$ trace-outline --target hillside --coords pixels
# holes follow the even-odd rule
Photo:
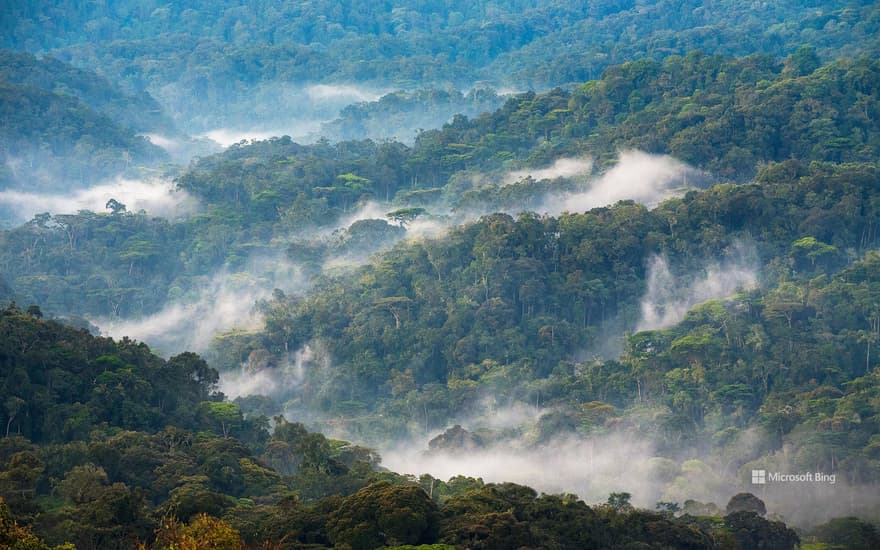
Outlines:
[[[540,495],[524,486],[486,484],[476,479],[459,478],[446,483],[428,478],[416,480],[378,469],[379,457],[372,451],[306,431],[303,426],[278,418],[270,436],[266,417],[243,418],[239,409],[212,391],[218,375],[195,354],[183,354],[164,361],[136,342],[95,338],[84,331],[41,320],[36,307],[24,313],[10,305],[0,313],[6,436],[0,446],[0,542],[15,549],[28,540],[30,548],[48,548],[37,536],[50,544],[73,543],[80,549],[127,548],[146,541],[150,548],[171,548],[186,541],[228,548],[265,544],[278,548],[374,548],[378,545],[435,544],[447,549],[463,543],[488,548],[529,545],[574,548],[586,545],[622,546],[641,543],[654,547],[712,548],[711,540],[722,539],[733,549],[749,540],[775,541],[788,549],[799,537],[783,524],[737,509],[734,499],[723,522],[708,523],[675,518],[669,513],[633,509],[626,494],[611,495],[607,505],[591,507],[569,495]],[[95,378],[91,388],[80,383]]]
[[[402,550],[648,548],[825,550],[880,547],[880,22],[879,4],[866,1],[600,0],[379,1],[271,0],[253,3],[177,1],[0,4],[0,216],[0,549]]]
[[[503,0],[477,3],[404,2],[371,4],[368,8],[348,2],[270,2],[247,6],[226,2],[206,2],[85,4],[60,11],[48,3],[5,7],[0,17],[4,47],[34,52],[49,52],[74,65],[96,70],[111,80],[124,83],[133,94],[147,90],[192,131],[247,124],[255,126],[280,118],[308,118],[300,106],[309,99],[298,90],[315,83],[385,89],[408,89],[449,84],[466,90],[481,80],[502,88],[541,89],[598,78],[606,67],[643,58],[659,60],[671,54],[683,55],[696,48],[710,54],[745,56],[755,52],[783,58],[804,44],[813,44],[824,61],[839,56],[875,55],[878,51],[877,8],[872,2],[777,2],[755,5],[732,1],[714,2],[711,7],[693,0],[682,2],[611,1],[579,5],[553,0],[525,1]]]
[[[147,95],[137,98],[127,96],[93,73],[83,71],[49,58],[40,59],[24,54],[0,51],[0,155],[4,159],[0,173],[0,187],[27,193],[55,193],[88,186],[122,173],[129,173],[139,166],[154,166],[170,159],[167,152],[150,142],[141,132],[160,129],[166,131],[171,129],[170,123],[165,120],[158,105]],[[14,216],[14,212],[3,212],[3,222]],[[10,205],[3,204],[4,211]]]

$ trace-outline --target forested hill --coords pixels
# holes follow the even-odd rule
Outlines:
[[[361,199],[427,201],[439,198],[443,187],[448,202],[466,211],[470,200],[490,202],[482,208],[508,208],[528,201],[535,189],[519,189],[520,196],[504,197],[517,192],[516,187],[500,188],[508,172],[523,168],[543,168],[564,157],[598,157],[603,169],[616,159],[619,150],[638,149],[653,153],[666,153],[709,172],[714,181],[749,181],[761,163],[796,158],[802,161],[873,162],[880,145],[880,108],[874,99],[880,92],[880,64],[869,59],[843,60],[820,66],[814,51],[806,47],[782,63],[761,55],[734,60],[694,53],[657,62],[635,62],[609,68],[600,80],[588,82],[571,92],[556,90],[542,94],[525,93],[508,100],[500,110],[471,119],[457,117],[443,128],[419,133],[412,148],[394,143],[351,142],[304,147],[283,139],[234,147],[220,155],[200,160],[180,181],[181,186],[212,204],[236,209],[245,224],[324,218],[323,210],[338,216]],[[490,185],[489,197],[481,197],[476,182]],[[283,208],[271,207],[279,198]]]
[[[824,61],[839,56],[877,55],[878,9],[875,2],[812,1],[807,4],[792,0],[756,4],[727,0],[705,5],[697,0],[652,2],[619,0],[573,4],[556,0],[495,0],[487,2],[419,2],[371,3],[369,7],[356,2],[268,2],[250,5],[226,2],[125,2],[76,4],[61,9],[53,3],[9,4],[0,11],[3,46],[33,52],[48,52],[81,67],[92,68],[135,93],[146,89],[174,114],[196,127],[271,120],[284,113],[301,115],[294,104],[285,103],[285,92],[305,83],[355,84],[407,89],[448,83],[467,89],[482,80],[510,89],[539,89],[596,79],[606,67],[642,58],[659,59],[697,49],[713,54],[745,56],[756,52],[782,58],[804,44],[813,44]]]
[[[285,249],[315,226],[332,227],[371,200],[387,203],[373,217],[404,207],[425,207],[429,214],[446,212],[451,205],[460,212],[537,209],[554,193],[585,192],[582,180],[538,181],[526,178],[505,186],[508,174],[527,167],[544,168],[561,157],[598,158],[599,170],[606,170],[619,149],[636,147],[680,157],[709,173],[704,181],[748,180],[761,164],[796,156],[803,170],[811,161],[874,163],[880,137],[876,97],[880,88],[880,69],[874,60],[843,60],[817,67],[809,49],[781,63],[765,57],[726,59],[695,53],[658,62],[640,62],[610,68],[603,79],[585,84],[572,92],[558,91],[517,96],[496,112],[471,119],[460,117],[440,130],[423,132],[412,147],[400,143],[367,141],[300,145],[284,138],[235,145],[223,153],[198,160],[177,182],[203,202],[204,212],[187,220],[167,221],[129,212],[108,215],[87,213],[40,219],[3,233],[0,254],[6,280],[23,303],[40,303],[50,314],[133,315],[156,312],[169,299],[189,295],[222,268],[241,272],[253,252]],[[402,234],[401,228],[379,220],[352,228],[339,244],[366,242],[368,250]],[[306,243],[292,259],[315,267],[339,252]],[[730,219],[745,215],[746,206]]]
[[[862,58],[820,63],[814,51],[805,47],[780,62],[761,55],[732,60],[698,53],[616,66],[574,90],[521,94],[490,115],[456,118],[441,129],[422,132],[411,147],[394,141],[298,144],[285,137],[237,145],[193,163],[177,184],[202,202],[202,213],[172,222],[116,207],[109,213],[46,214],[2,235],[2,267],[11,292],[22,303],[42,304],[46,313],[101,316],[161,313],[160,321],[189,307],[220,276],[236,282],[235,298],[249,297],[248,284],[291,283],[250,269],[254,258],[291,266],[309,279],[309,292],[258,293],[262,328],[223,334],[212,340],[211,361],[251,394],[231,405],[201,395],[196,415],[178,420],[190,430],[251,439],[247,451],[234,446],[220,462],[208,460],[215,443],[192,444],[182,469],[186,482],[159,485],[150,498],[155,511],[169,498],[194,498],[191,510],[236,514],[239,529],[254,517],[225,497],[267,496],[270,507],[252,513],[268,519],[287,489],[307,499],[355,491],[382,478],[369,454],[283,427],[276,437],[312,442],[292,459],[315,465],[289,486],[263,469],[270,457],[259,415],[281,411],[371,443],[425,435],[457,421],[475,429],[476,452],[515,442],[524,454],[565,439],[624,438],[651,446],[649,497],[668,502],[717,499],[742,483],[753,465],[847,472],[836,490],[866,495],[850,505],[855,514],[875,510],[878,479],[876,381],[878,209],[878,62]],[[130,360],[106,341],[108,359],[88,358],[82,368],[132,399],[103,402],[90,386],[64,403],[65,411],[91,426],[107,414],[108,429],[159,431],[167,412],[150,376],[154,369],[197,366],[197,357],[157,359],[143,349]],[[628,160],[617,152],[628,147],[678,156],[704,171],[700,189],[670,189],[673,196],[648,205],[629,200],[550,215],[521,212],[537,196],[587,193]],[[558,160],[595,158],[597,167],[560,180],[509,177],[520,169],[546,168]],[[26,372],[7,385],[23,402],[47,402],[63,384]],[[768,497],[768,506],[795,510],[799,524],[814,525],[828,517],[811,515],[821,497],[838,503],[837,494],[797,494],[798,505]],[[356,535],[316,519],[323,527],[303,527],[304,539],[320,544]],[[480,425],[504,407],[530,411],[512,428]],[[471,535],[447,525],[436,535],[398,540],[460,541]],[[457,214],[498,208],[515,212],[490,214],[457,226],[445,225]],[[42,322],[10,308],[11,333]],[[627,181],[649,178],[658,165],[648,162]],[[434,238],[415,238],[421,222],[436,225]],[[370,259],[363,254],[406,236],[411,237]],[[5,422],[16,430],[17,400],[10,400]],[[360,268],[333,271],[333,264],[363,261]],[[154,468],[137,483],[152,485],[161,474]],[[295,514],[329,514],[318,503]],[[479,513],[494,514],[512,507],[504,501]],[[683,170],[671,157],[644,157]],[[39,439],[43,433],[22,422],[22,432]],[[365,217],[330,235],[347,218]],[[99,462],[110,480],[115,462]]]
[[[0,169],[0,187],[26,187],[29,193],[66,190],[85,186],[143,165],[156,165],[169,159],[168,153],[139,134],[149,131],[173,132],[173,128],[156,103],[146,94],[134,97],[125,94],[94,73],[75,68],[50,58],[37,59],[31,55],[0,51],[0,154],[4,163]]]
[[[813,48],[804,46],[781,63],[763,55],[732,59],[692,52],[683,57],[671,56],[660,62],[644,60],[607,68],[599,80],[587,82],[570,92],[556,90],[543,94],[527,94],[510,100],[501,109],[471,120],[458,119],[441,130],[424,132],[417,142],[418,157],[439,158],[438,169],[496,168],[512,157],[535,167],[565,155],[598,155],[607,159],[621,149],[634,148],[654,153],[666,153],[711,172],[718,179],[744,181],[754,176],[757,163],[790,159],[832,161],[871,161],[878,147],[877,102],[873,100],[880,91],[880,65],[868,58],[843,59],[821,66]]]
[[[50,550],[375,550],[670,548],[718,550],[880,548],[880,67],[880,3],[867,0],[594,0],[375,0],[0,2],[0,224],[21,224],[0,231],[0,549]]]
[[[41,89],[73,97],[114,122],[132,130],[143,133],[150,132],[175,133],[171,122],[164,114],[160,105],[147,93],[132,95],[126,94],[104,78],[91,71],[77,68],[48,56],[39,58],[27,53],[23,53],[0,49],[0,79],[10,84]]]
[[[687,300],[701,280],[719,287],[717,299],[759,279],[765,290],[744,299],[752,316],[767,308],[769,324],[786,323],[785,300],[799,300],[804,307],[819,296],[824,280],[877,245],[876,212],[877,166],[788,162],[767,167],[753,185],[721,185],[670,200],[651,210],[631,202],[558,217],[491,215],[451,231],[441,239],[402,243],[344,280],[331,282],[305,299],[279,297],[266,305],[267,322],[263,335],[245,341],[252,351],[264,349],[280,355],[318,341],[334,360],[330,371],[319,370],[304,388],[294,389],[306,408],[369,410],[386,399],[409,410],[421,410],[417,403],[427,403],[438,427],[480,401],[486,387],[499,399],[526,399],[540,388],[542,399],[604,400],[613,394],[596,388],[607,372],[601,369],[586,387],[557,385],[571,375],[572,359],[585,350],[601,350],[610,336],[602,330],[612,320],[618,330],[635,328],[644,317],[643,302],[658,271],[649,259],[662,256],[675,274],[665,290],[679,294],[655,297],[660,309],[695,305],[700,299]],[[828,356],[840,377],[829,379],[839,385],[865,371],[858,332],[870,326],[842,314],[837,352]],[[626,406],[638,387],[628,382],[621,386],[614,406]],[[715,345],[726,336],[715,327],[704,336]],[[754,273],[726,283],[713,280],[732,277],[725,271]],[[728,366],[732,350],[712,359]],[[793,370],[778,381],[788,388]],[[809,318],[817,313],[811,306],[801,312]],[[827,323],[836,318],[833,309],[824,316]],[[811,353],[804,343],[799,353]],[[678,357],[686,366],[689,355]]]
[[[806,49],[780,63],[765,57],[726,59],[695,53],[658,63],[646,61],[609,68],[603,78],[570,91],[518,95],[496,112],[471,119],[460,117],[442,129],[422,132],[411,147],[399,143],[366,141],[299,145],[286,138],[236,145],[223,153],[198,160],[177,182],[204,203],[202,215],[172,222],[138,214],[98,215],[87,213],[38,220],[2,234],[4,277],[23,303],[39,303],[51,314],[134,315],[158,311],[169,297],[189,294],[222,267],[239,272],[254,251],[282,248],[314,226],[331,227],[370,200],[390,202],[373,217],[404,207],[422,207],[441,214],[451,206],[462,212],[541,208],[549,195],[587,190],[579,180],[535,181],[527,178],[506,186],[508,174],[527,167],[544,168],[559,158],[598,158],[599,170],[606,170],[619,149],[640,148],[656,153],[670,153],[708,172],[707,181],[749,181],[761,164],[796,157],[802,170],[812,161],[863,163],[870,170],[880,143],[878,104],[871,100],[880,93],[880,67],[874,60],[842,60],[818,67],[810,49]],[[401,234],[400,228],[380,221],[352,228],[351,242],[370,242],[372,247]],[[319,266],[328,253],[308,243],[293,260]],[[744,225],[745,205],[729,218]],[[789,231],[781,248],[801,236]],[[827,241],[831,232],[813,235]]]
[[[40,309],[7,306],[0,310],[0,356],[5,435],[0,441],[0,544],[5,548],[72,550],[206,548],[346,548],[369,550],[380,546],[426,544],[431,548],[586,547],[714,548],[720,539],[731,550],[764,543],[789,550],[800,538],[782,522],[765,519],[765,504],[750,494],[733,495],[725,509],[695,507],[689,512],[717,516],[710,520],[687,515],[676,519],[672,509],[653,511],[632,508],[629,493],[612,493],[606,504],[589,507],[572,495],[538,495],[533,489],[513,484],[485,484],[482,480],[459,476],[449,481],[403,476],[379,468],[376,452],[309,432],[301,425],[278,418],[270,435],[266,417],[244,418],[238,407],[212,392],[217,376],[196,354],[183,354],[165,361],[149,353],[143,344],[94,337],[83,331],[40,319]],[[837,540],[841,528],[829,523],[825,540]],[[845,526],[865,530],[871,526],[851,518]],[[870,543],[871,531],[859,535]]]
[[[579,5],[551,0],[478,2],[400,2],[364,6],[350,2],[269,2],[248,7],[228,2],[207,2],[82,4],[61,9],[48,4],[9,5],[2,12],[3,46],[30,51],[47,51],[82,45],[69,51],[79,60],[102,61],[101,66],[112,71],[131,63],[127,80],[158,78],[169,83],[168,75],[181,74],[180,63],[190,63],[196,59],[175,55],[175,64],[147,74],[148,56],[158,54],[171,62],[168,37],[198,47],[201,65],[213,72],[224,67],[230,77],[247,70],[251,78],[311,81],[327,78],[352,81],[376,80],[380,77],[423,81],[476,79],[505,74],[515,83],[551,85],[591,79],[607,66],[642,57],[661,57],[696,49],[724,55],[745,55],[758,52],[776,56],[790,55],[800,44],[816,44],[823,57],[872,53],[876,48],[876,7],[870,2],[813,1],[806,7],[802,2],[784,1],[755,6],[727,0],[705,6],[699,2],[612,0]],[[232,64],[220,63],[219,53],[231,55]],[[500,57],[498,64],[486,73],[481,70]],[[568,70],[551,77],[552,71],[564,65]]]

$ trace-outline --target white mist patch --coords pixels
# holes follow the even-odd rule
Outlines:
[[[144,342],[164,353],[173,354],[185,351],[203,352],[208,349],[212,338],[217,334],[234,328],[256,330],[261,326],[262,319],[254,309],[255,301],[268,295],[267,291],[254,285],[248,278],[240,275],[218,275],[202,288],[195,298],[168,305],[156,314],[136,319],[96,319],[92,321],[101,328],[101,332],[116,338],[127,336]]]
[[[559,158],[550,167],[535,169],[526,169],[514,171],[507,174],[504,178],[504,185],[510,184],[530,176],[536,180],[564,178],[571,178],[586,175],[590,173],[594,164],[591,159],[579,158]]]
[[[385,93],[367,89],[352,85],[340,85],[318,84],[307,87],[305,91],[310,100],[316,102],[342,102],[346,103],[363,102],[370,102],[378,100]]]
[[[391,207],[375,201],[368,201],[359,205],[356,209],[352,211],[345,217],[339,220],[338,225],[339,228],[347,228],[358,221],[372,219],[379,219],[387,221],[387,213]]]
[[[428,239],[437,239],[441,238],[448,232],[451,227],[451,223],[447,220],[443,220],[435,218],[419,218],[409,223],[406,227],[407,232],[405,237],[407,240]]]
[[[220,273],[209,279],[198,291],[171,303],[155,314],[135,319],[91,319],[105,334],[117,338],[127,336],[145,342],[162,353],[169,355],[187,351],[203,353],[208,350],[215,335],[235,329],[242,330],[256,330],[262,327],[263,318],[255,308],[256,301],[268,298],[276,287],[286,291],[302,291],[308,284],[297,266],[273,257],[255,257],[250,260],[245,271],[234,273]]]
[[[755,266],[754,252],[739,247],[731,258],[721,262],[708,264],[701,275],[689,281],[675,275],[670,271],[667,259],[663,256],[652,257],[649,262],[647,290],[641,301],[641,318],[636,328],[637,331],[668,328],[683,320],[688,310],[698,304],[709,300],[723,298],[735,293],[739,289],[755,287],[758,278]]]
[[[280,365],[270,365],[261,354],[254,352],[242,366],[240,370],[221,373],[219,388],[229,399],[253,395],[260,395],[270,397],[277,397],[282,394],[291,392],[301,385],[305,377],[306,366],[317,360],[317,354],[311,345],[306,345],[301,349],[289,354]]]
[[[151,143],[160,147],[169,152],[175,152],[182,147],[181,141],[162,135],[153,133],[151,134],[143,134]]]
[[[259,141],[282,135],[286,135],[286,132],[275,130],[265,130],[218,128],[204,133],[199,136],[210,139],[225,148],[243,141]]]
[[[465,452],[425,452],[415,446],[380,450],[384,466],[398,473],[418,475],[427,473],[438,479],[446,480],[457,475],[481,478],[486,482],[512,482],[528,486],[547,494],[574,493],[587,502],[604,502],[611,492],[627,491],[633,493],[633,503],[651,508],[663,491],[663,480],[656,477],[653,447],[650,443],[622,434],[580,439],[574,438],[558,439],[536,448],[523,447],[513,443],[509,445],[496,445],[483,449],[469,449]]]
[[[55,214],[72,214],[84,209],[99,212],[106,212],[106,202],[112,198],[126,205],[128,211],[133,212],[143,210],[153,215],[172,218],[191,213],[197,209],[197,201],[184,191],[176,189],[173,182],[163,179],[133,180],[120,177],[88,188],[72,190],[62,194],[36,193],[20,190],[8,190],[0,191],[0,205],[13,207],[15,213],[21,217],[21,221],[29,220],[37,213],[48,212]]]
[[[501,96],[513,96],[525,93],[528,90],[522,90],[510,87],[501,87],[496,90],[496,93]]]
[[[667,155],[654,155],[639,151],[624,151],[619,154],[618,163],[590,185],[586,191],[562,196],[548,202],[548,210],[552,213],[559,213],[563,211],[582,212],[597,207],[613,204],[622,200],[632,200],[649,206],[653,206],[674,195],[674,188],[687,185],[686,179],[690,173],[696,173],[695,169]]]

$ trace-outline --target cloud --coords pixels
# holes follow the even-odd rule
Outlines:
[[[158,178],[143,180],[128,179],[120,177],[88,188],[72,190],[66,193],[38,193],[13,189],[0,191],[0,206],[9,208],[17,216],[15,221],[22,222],[31,219],[34,214],[45,212],[56,214],[75,213],[80,210],[103,212],[109,199],[113,198],[127,206],[128,211],[134,212],[142,210],[157,216],[173,218],[194,212],[197,208],[197,201],[184,191],[176,189],[173,182]]]
[[[507,174],[504,178],[504,184],[510,184],[530,176],[535,180],[565,178],[587,175],[591,172],[593,165],[592,159],[582,158],[559,158],[550,167],[534,169],[526,169],[514,171]]]
[[[665,256],[654,256],[649,260],[647,290],[641,301],[641,318],[636,328],[637,331],[668,328],[683,320],[687,311],[695,305],[709,300],[723,298],[734,294],[738,289],[754,287],[758,283],[757,263],[755,251],[742,245],[737,245],[728,258],[719,263],[714,262],[707,264],[701,273],[689,276],[676,276],[671,272]]]
[[[320,121],[298,121],[290,123],[287,127],[275,129],[255,129],[217,128],[200,134],[199,137],[210,139],[225,148],[243,141],[260,141],[275,137],[287,135],[293,138],[298,138],[306,136],[320,127]]]
[[[252,353],[248,360],[239,371],[229,371],[222,373],[219,388],[229,399],[254,395],[259,395],[279,399],[296,391],[303,382],[306,368],[310,367],[312,363],[321,360],[312,345],[307,344],[301,349],[287,355],[280,364],[270,366],[260,353]]]
[[[349,84],[338,85],[320,84],[307,87],[305,93],[310,100],[316,102],[332,102],[336,103],[341,102],[347,103],[376,101],[387,92],[372,90]]]
[[[466,453],[454,451],[423,451],[428,444],[399,446],[380,449],[383,465],[395,472],[414,475],[429,474],[435,478],[445,480],[458,475],[479,478],[488,483],[512,482],[525,485],[549,494],[574,493],[587,502],[605,502],[610,492],[631,491],[635,504],[652,508],[662,494],[666,480],[657,475],[655,449],[651,443],[626,434],[614,434],[583,438],[559,437],[541,446],[529,446],[518,440],[509,441],[476,449],[468,449]]]
[[[665,155],[655,155],[635,150],[619,152],[616,164],[600,175],[594,177],[594,161],[588,157],[558,159],[549,167],[517,170],[499,175],[474,173],[456,175],[450,185],[479,192],[482,187],[497,189],[500,198],[496,201],[486,194],[474,204],[456,204],[456,213],[472,218],[489,212],[504,211],[514,215],[525,210],[556,216],[564,212],[584,212],[594,208],[608,206],[622,200],[630,200],[652,207],[667,199],[681,194],[691,186],[705,180],[706,174],[672,157]],[[507,187],[515,184],[519,187],[512,195]],[[521,197],[511,205],[511,197]],[[525,181],[529,176],[533,182]]]
[[[180,299],[170,302],[160,311],[152,315],[129,319],[99,318],[89,320],[102,329],[102,333],[115,337],[127,336],[145,342],[161,353],[169,355],[187,351],[204,352],[208,350],[215,335],[234,329],[243,330],[257,330],[262,326],[263,318],[255,308],[256,301],[268,298],[276,287],[286,292],[301,292],[310,284],[297,266],[283,260],[279,255],[255,256],[248,261],[247,269],[235,273],[221,272],[205,280],[198,290]]]
[[[737,471],[715,454],[707,455],[692,448],[678,450],[678,456],[662,456],[649,438],[626,432],[613,432],[608,434],[559,436],[541,445],[530,445],[523,436],[481,447],[459,450],[427,451],[427,440],[386,445],[379,448],[383,465],[395,472],[417,476],[425,473],[443,481],[459,475],[483,479],[487,483],[515,482],[549,494],[573,493],[589,504],[604,503],[611,492],[630,492],[634,506],[653,510],[658,501],[682,503],[689,499],[716,504],[723,512],[729,499],[737,493],[752,492],[766,502],[769,515],[781,517],[792,526],[809,527],[843,515],[871,515],[880,502],[880,496],[873,487],[848,484],[845,474],[838,472],[835,483],[778,483],[762,486],[751,485],[750,468],[760,468],[787,473],[799,473],[796,468],[775,464],[778,457],[769,456],[744,465]],[[542,414],[532,409],[532,422]],[[483,417],[480,423],[490,422],[490,417]]]
[[[321,84],[302,87],[270,83],[256,87],[249,102],[231,106],[232,110],[221,115],[210,113],[202,117],[201,128],[195,131],[199,137],[210,139],[226,148],[242,141],[260,140],[287,135],[299,143],[309,143],[318,139],[322,125],[336,118],[344,107],[356,102],[374,101],[383,95],[384,91],[378,91],[349,84],[335,85]]]
[[[260,327],[262,319],[254,309],[255,301],[269,294],[266,290],[259,288],[242,276],[217,275],[202,288],[195,298],[171,303],[155,314],[139,318],[125,319],[92,319],[93,323],[100,327],[102,333],[117,338],[127,336],[145,342],[162,353],[170,355],[186,351],[205,352],[209,347],[212,339],[215,335],[235,328],[255,330]]]
[[[180,149],[183,145],[180,140],[159,134],[153,133],[143,134],[152,143],[164,149],[169,152],[174,152]]]
[[[545,203],[548,213],[558,214],[564,211],[573,212],[583,212],[594,208],[613,204],[621,200],[632,200],[651,207],[674,195],[676,188],[686,187],[688,175],[697,175],[698,171],[672,157],[665,155],[654,155],[635,150],[620,152],[617,164],[591,183],[585,191],[552,197]]]
[[[224,147],[234,142],[235,137],[232,133],[224,134],[221,130],[216,137],[219,139],[212,139],[204,135],[194,138],[173,137],[155,133],[143,134],[150,142],[164,149],[171,157],[173,162],[186,165],[195,157],[203,157],[218,153],[223,150],[218,140],[227,140],[231,141]]]

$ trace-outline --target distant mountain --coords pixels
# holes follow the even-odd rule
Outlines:
[[[698,49],[710,54],[743,56],[758,53],[784,58],[806,44],[813,45],[822,61],[839,56],[876,55],[880,50],[877,3],[865,1],[843,3],[831,0],[746,3],[733,0],[714,2],[661,0],[657,1],[613,0],[574,4],[557,0],[494,0],[476,3],[459,1],[339,2],[267,2],[243,5],[236,2],[141,2],[85,3],[60,9],[50,2],[3,6],[0,18],[3,46],[31,52],[49,52],[80,67],[88,67],[125,86],[132,94],[147,90],[186,128],[201,131],[249,124],[251,128],[286,119],[303,120],[315,108],[301,109],[311,100],[302,88],[315,83],[358,85],[381,91],[445,85],[468,89],[483,80],[500,89],[540,89],[598,78],[606,67],[642,58],[660,59]]]
[[[28,54],[0,51],[0,154],[4,163],[0,176],[0,185],[7,187],[24,186],[28,192],[56,191],[84,186],[125,171],[137,165],[152,165],[169,160],[167,153],[142,136],[141,132],[172,129],[171,123],[161,114],[161,108],[147,94],[131,98],[94,73],[74,68],[51,58],[38,59]]]
[[[95,72],[74,67],[57,59],[46,56],[38,58],[31,54],[0,49],[0,79],[9,84],[41,89],[73,97],[98,113],[110,119],[115,123],[137,132],[174,133],[173,123],[164,114],[160,105],[148,93],[128,94]]]

